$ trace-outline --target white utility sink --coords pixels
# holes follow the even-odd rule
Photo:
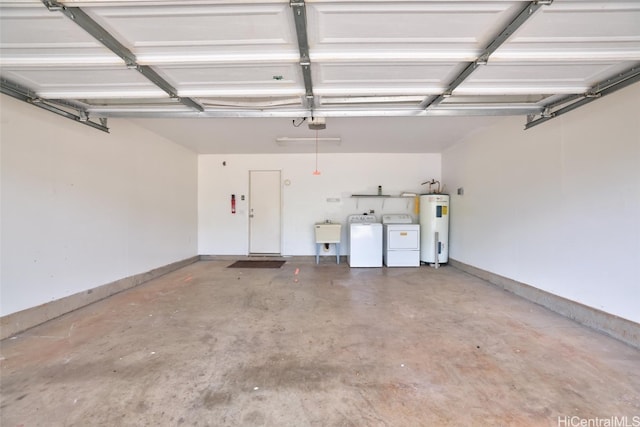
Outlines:
[[[320,247],[326,244],[335,244],[336,250],[336,260],[339,265],[340,253],[341,224],[337,223],[324,222],[315,224],[316,257],[316,264],[320,263],[319,262]]]
[[[341,239],[341,224],[337,223],[316,223],[315,226],[315,243],[339,243]]]

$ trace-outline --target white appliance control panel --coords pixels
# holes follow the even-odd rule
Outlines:
[[[382,224],[412,224],[413,222],[412,217],[407,214],[386,214],[382,216]]]
[[[350,215],[348,218],[348,222],[351,223],[378,223],[377,219],[375,215]]]

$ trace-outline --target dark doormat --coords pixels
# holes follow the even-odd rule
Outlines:
[[[279,268],[287,261],[275,260],[242,260],[234,262],[226,268]]]

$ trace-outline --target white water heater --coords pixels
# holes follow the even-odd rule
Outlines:
[[[444,263],[448,262],[449,203],[450,195],[442,194],[421,194],[419,203],[420,211],[419,215],[421,230],[420,255],[420,261],[425,263],[436,264]]]

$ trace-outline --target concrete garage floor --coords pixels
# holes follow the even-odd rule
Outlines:
[[[281,269],[227,269],[231,261],[202,261],[49,322],[1,343],[1,426],[228,426],[485,426],[571,426],[588,419],[622,417],[630,424],[640,415],[640,351],[541,308],[449,266],[439,268],[352,269],[327,257],[317,266],[307,258],[289,260]]]

